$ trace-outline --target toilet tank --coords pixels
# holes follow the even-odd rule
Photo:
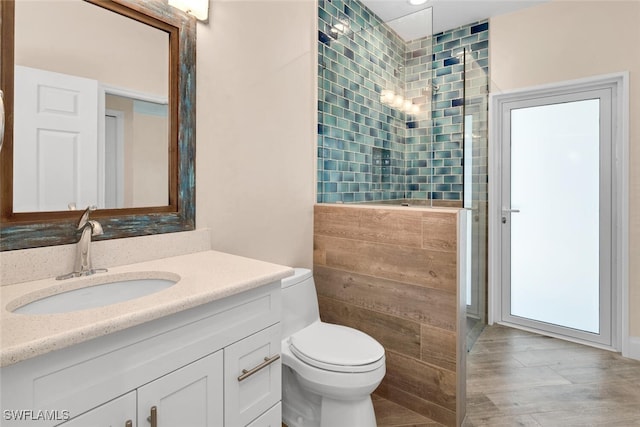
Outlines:
[[[282,295],[283,307],[281,327],[282,327],[282,338],[286,338],[314,322],[319,320],[319,314],[318,303],[315,285],[311,270],[302,268],[295,268],[295,274],[282,280]]]

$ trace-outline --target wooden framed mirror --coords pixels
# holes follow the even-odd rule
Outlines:
[[[80,33],[68,36],[69,44],[63,41],[51,42],[49,49],[34,54],[42,63],[28,63],[22,52],[22,40],[41,30],[45,37],[33,45],[41,46],[53,39],[54,31],[68,32],[71,24],[48,16],[38,26],[36,16],[22,6],[23,0],[2,0],[0,4],[0,41],[1,45],[0,84],[5,100],[5,137],[0,157],[0,251],[73,243],[77,240],[76,223],[82,210],[89,204],[99,206],[91,216],[102,224],[105,239],[191,230],[195,228],[195,66],[196,32],[195,19],[159,0],[74,0],[66,2],[66,6],[79,6],[107,20],[106,27],[119,29],[103,39],[95,35],[95,45],[75,53],[51,52],[56,46],[81,45],[79,38],[92,39],[88,32],[100,27],[89,18],[78,19],[79,13],[72,13]],[[24,88],[25,75],[33,75],[47,83],[32,86],[52,88],[51,93],[72,93],[47,82],[50,76],[80,81],[96,81],[97,95],[89,85],[89,102],[75,95],[61,98],[60,105],[75,112],[95,103],[99,106],[79,121],[83,126],[97,116],[96,125],[90,127],[86,137],[74,129],[62,132],[51,127],[66,120],[54,118],[36,130],[32,116],[23,119],[25,100],[37,97]],[[139,153],[120,160],[129,172],[111,173],[112,157],[105,148],[105,126],[105,113],[109,108],[109,97],[132,93],[129,109],[147,121],[146,128],[140,118],[124,140],[136,141],[136,148],[118,149]],[[67,65],[74,62],[72,56],[82,57],[89,65],[78,66],[79,71],[50,68],[45,62]],[[149,37],[160,49],[139,45]],[[131,122],[122,119],[119,129],[129,129]],[[33,108],[40,111],[44,102],[38,97]],[[143,85],[159,78],[160,82],[149,89]],[[118,73],[140,85],[116,79]],[[53,28],[40,30],[47,20],[54,23]],[[76,204],[78,211],[67,210],[67,204]],[[120,196],[114,196],[109,188],[119,188]],[[32,141],[31,134],[46,138]],[[96,50],[96,56],[87,55],[87,50]],[[28,151],[26,145],[40,148]],[[86,157],[86,151],[99,154]],[[26,21],[33,27],[25,31]],[[28,132],[23,131],[23,123],[27,123]],[[71,189],[61,185],[72,182]],[[46,93],[42,99],[54,99]],[[129,48],[128,56],[120,57]],[[164,129],[159,134],[153,128]],[[140,57],[138,68],[134,62]]]

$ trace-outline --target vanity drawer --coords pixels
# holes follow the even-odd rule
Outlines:
[[[136,391],[132,391],[83,414],[59,425],[59,427],[91,427],[95,426],[116,427],[125,427],[128,419],[132,424],[136,417],[137,405]]]
[[[281,363],[280,356],[281,334],[280,325],[276,324],[231,345],[224,350],[225,368],[225,426],[246,426],[281,400]]]
[[[248,425],[246,427],[282,427],[282,418],[281,403],[279,402],[270,409]]]

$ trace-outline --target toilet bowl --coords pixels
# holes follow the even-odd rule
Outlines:
[[[385,361],[384,348],[370,336],[353,328],[320,322],[316,292],[311,270],[295,268],[295,275],[282,281],[283,310],[282,326],[283,334],[281,353],[283,366],[283,421],[290,427],[376,427],[375,416],[370,396],[385,376]]]

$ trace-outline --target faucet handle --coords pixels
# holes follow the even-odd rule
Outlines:
[[[89,220],[88,222],[90,225],[92,229],[92,236],[96,236],[104,234],[103,228],[99,222],[94,220]]]
[[[90,205],[85,209],[78,222],[77,229],[79,230],[81,229],[87,224],[90,212],[97,210],[97,206],[94,205]]]
[[[76,203],[74,202],[70,202],[68,205],[68,209],[73,211],[77,210]]]

